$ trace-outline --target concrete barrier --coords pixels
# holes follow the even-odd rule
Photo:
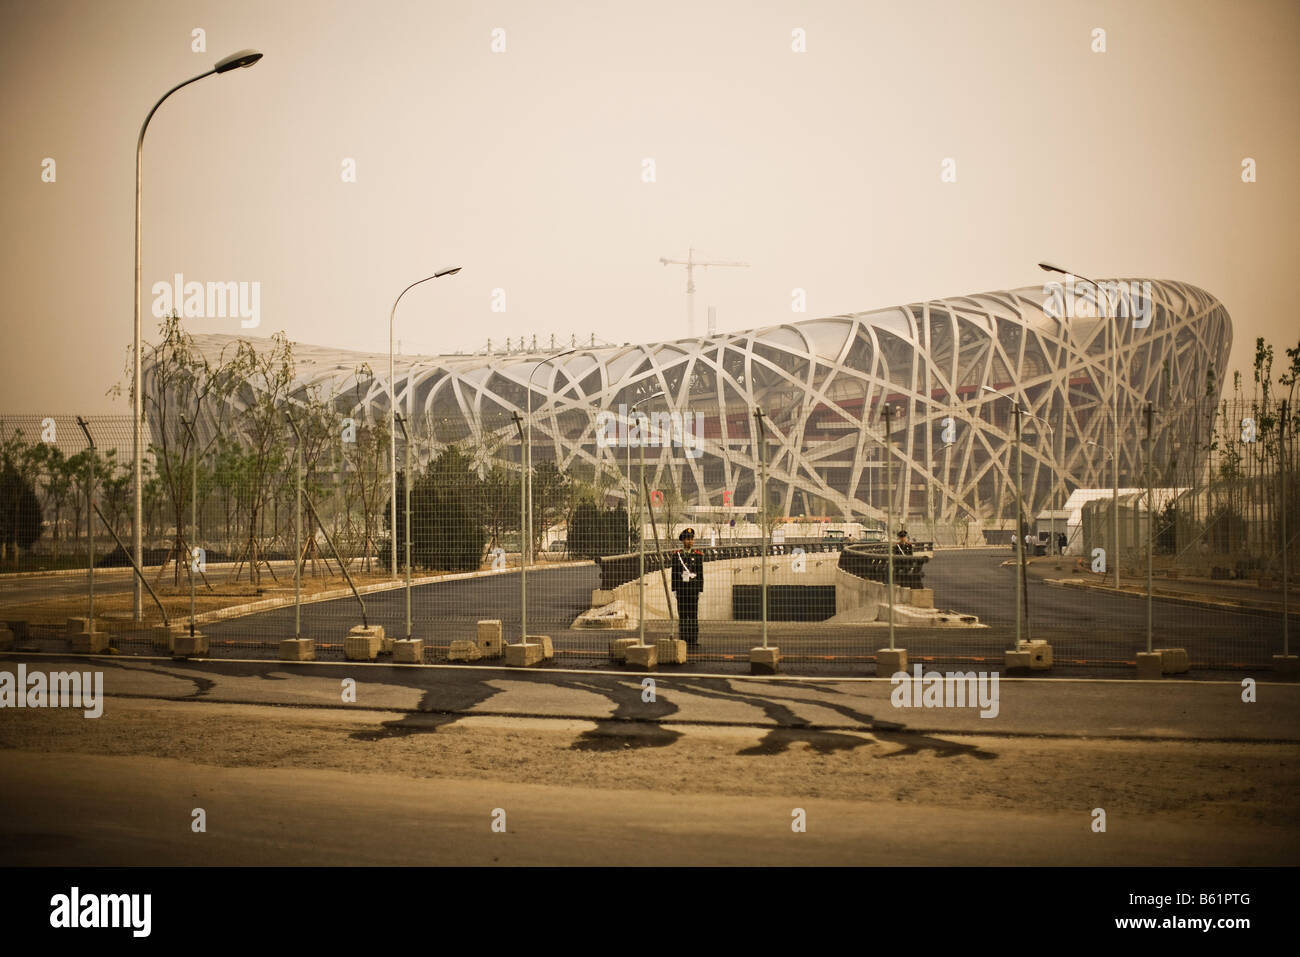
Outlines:
[[[1139,652],[1136,656],[1136,667],[1138,679],[1147,680],[1159,679],[1163,673],[1161,652],[1154,651],[1149,653]]]
[[[482,653],[476,641],[466,640],[452,640],[448,652],[448,661],[474,661],[482,658]]]
[[[905,649],[879,649],[876,654],[876,676],[881,677],[891,677],[898,672],[907,670],[907,653]]]
[[[773,674],[777,672],[780,659],[779,648],[770,646],[766,648],[759,647],[752,648],[749,655],[751,674]]]
[[[173,655],[177,657],[206,657],[209,653],[209,644],[208,637],[199,631],[191,635],[187,631],[175,636],[173,640]]]
[[[627,648],[639,644],[639,639],[635,638],[619,638],[613,639],[610,643],[610,656],[613,661],[622,664],[626,663],[627,657]]]
[[[281,640],[279,648],[279,660],[294,661],[315,661],[315,653],[314,640],[309,638],[292,638]]]
[[[1182,674],[1189,672],[1189,659],[1186,650],[1181,648],[1168,648],[1155,650],[1161,657],[1161,674]]]
[[[1015,649],[1009,650],[1005,653],[1004,668],[1008,673],[1049,670],[1053,663],[1053,649],[1045,640],[1021,640]]]
[[[384,637],[384,626],[369,626],[359,625],[353,627],[345,640],[345,657],[349,660],[374,660],[382,650]],[[366,643],[363,651],[361,641]]]
[[[658,662],[656,645],[650,644],[643,645],[633,644],[627,648],[626,666],[633,668],[648,670],[655,668]]]
[[[658,638],[655,642],[656,651],[658,662],[662,664],[672,664],[681,665],[686,664],[688,653],[687,643],[683,640],[672,638]]]
[[[516,667],[530,667],[543,661],[543,650],[540,645],[528,643],[515,643],[505,645],[505,657],[507,666]]]
[[[379,642],[378,638],[366,635],[355,635],[349,634],[344,641],[344,651],[346,660],[355,661],[366,661],[373,660],[378,656]]]
[[[72,617],[67,619],[66,626],[66,632],[69,637],[76,635],[90,634],[94,630],[93,625],[88,618],[82,617]]]
[[[504,652],[504,647],[502,633],[502,622],[498,620],[479,620],[477,623],[476,640],[481,656],[485,658],[500,658]]]
[[[80,654],[103,654],[107,652],[109,645],[109,635],[104,632],[94,632],[92,633],[74,634],[69,637],[69,645],[71,653]]]
[[[401,663],[420,664],[424,663],[423,639],[396,639],[393,644],[393,657],[395,663]]]
[[[544,635],[527,635],[527,643],[539,645],[542,649],[543,660],[550,660],[554,658],[554,649],[551,637]]]

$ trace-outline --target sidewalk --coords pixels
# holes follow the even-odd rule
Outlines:
[[[1171,577],[1156,570],[1152,579],[1152,594],[1158,597],[1207,607],[1249,609],[1282,615],[1282,587],[1261,588],[1256,580],[1216,580],[1192,577]],[[1027,565],[1027,574],[1047,584],[1098,590],[1115,594],[1113,575],[1102,575],[1091,572],[1078,558],[1054,556],[1030,559]],[[1144,597],[1146,593],[1146,573],[1144,568],[1122,570],[1120,592]],[[1300,589],[1292,588],[1289,597],[1290,615],[1300,615]]]

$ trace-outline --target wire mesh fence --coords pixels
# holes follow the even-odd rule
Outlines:
[[[1161,427],[1162,409],[1139,409],[1088,431],[1102,441],[1075,439],[1085,416],[1107,417],[1105,406],[1027,412],[1006,396],[956,411],[950,423],[909,421],[905,403],[880,402],[836,418],[801,399],[759,410],[742,404],[673,405],[660,397],[583,410],[520,394],[470,421],[451,415],[359,415],[346,403],[232,388],[244,401],[227,414],[198,402],[152,407],[143,462],[140,575],[132,569],[131,419],[8,416],[0,420],[4,480],[3,555],[3,585],[3,614],[20,643],[60,650],[69,637],[97,631],[121,653],[157,653],[194,628],[212,655],[281,655],[285,639],[311,638],[317,658],[343,657],[357,628],[383,628],[377,653],[402,653],[391,642],[407,640],[406,661],[498,661],[503,642],[546,635],[556,663],[587,667],[607,666],[615,639],[688,641],[687,664],[718,670],[748,667],[750,649],[768,643],[792,668],[833,673],[868,673],[880,647],[906,648],[911,659],[966,666],[997,665],[1016,640],[1048,639],[1058,673],[1101,673],[1130,664],[1147,647],[1186,647],[1193,668],[1260,669],[1282,652],[1300,529],[1294,412],[1275,400],[1206,401],[1192,433]],[[999,446],[964,441],[962,414],[1005,433]]]

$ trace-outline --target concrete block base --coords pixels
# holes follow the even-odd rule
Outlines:
[[[377,657],[380,643],[377,637],[366,635],[354,635],[350,634],[345,638],[344,645],[345,659],[352,661],[366,661],[373,660]]]
[[[347,633],[347,640],[343,640],[343,653],[349,661],[374,661],[385,648],[385,638],[382,624],[358,624]],[[370,651],[364,658],[352,658],[347,649],[347,643],[352,638],[364,638],[370,642]],[[389,650],[394,647],[390,643]]]
[[[1031,671],[1031,662],[1032,656],[1029,651],[1019,651],[1009,650],[1005,652],[1004,671],[1009,674],[1027,672]]]
[[[200,632],[195,632],[192,637],[187,631],[175,636],[173,640],[173,655],[179,657],[206,657],[209,653],[209,642],[207,636]]]
[[[541,646],[536,644],[516,643],[505,645],[505,657],[507,666],[516,667],[530,667],[543,661],[543,650]]]
[[[1296,681],[1300,676],[1300,656],[1294,655],[1274,655],[1272,659],[1274,673],[1279,680]]]
[[[315,660],[314,640],[309,638],[293,638],[281,640],[279,648],[279,660],[294,661],[311,661]]]
[[[28,623],[24,620],[11,620],[4,622],[0,622],[0,624],[6,625],[8,629],[12,632],[15,642],[22,643],[28,639]]]
[[[552,660],[554,657],[554,649],[552,640],[550,636],[540,635],[527,635],[527,642],[531,644],[537,644],[541,646],[543,650],[543,660]]]
[[[628,667],[648,670],[656,667],[658,662],[656,645],[648,644],[644,645],[634,644],[627,648],[626,663]]]
[[[876,654],[876,676],[891,677],[899,671],[906,671],[908,666],[907,653],[905,649],[879,649]]]
[[[660,638],[655,641],[658,663],[680,665],[686,664],[688,651],[686,642],[680,639],[666,638]]]
[[[480,651],[481,656],[485,658],[500,658],[504,652],[504,644],[502,634],[502,624],[500,620],[478,620],[477,625],[476,642]]]
[[[386,636],[380,638],[380,645],[379,654],[389,655],[393,654],[394,642],[396,639]]]
[[[780,657],[779,648],[770,646],[766,648],[756,647],[751,649],[749,655],[751,674],[777,674]]]
[[[610,646],[610,655],[611,659],[618,663],[626,663],[627,659],[627,649],[640,643],[637,638],[619,638],[611,641]]]
[[[933,589],[927,588],[911,588],[910,603],[913,607],[930,608],[934,608],[934,593]]]
[[[68,618],[66,624],[66,632],[69,637],[76,635],[87,634],[93,631],[93,626],[89,618],[81,617]]]
[[[482,657],[478,644],[474,641],[466,640],[453,640],[450,645],[448,653],[448,660],[453,662],[460,661],[475,661]]]
[[[170,654],[174,652],[174,638],[179,632],[178,628],[158,625],[151,628],[151,647],[156,651],[164,651]],[[188,627],[183,630],[188,634]]]
[[[1007,651],[1005,655],[1004,668],[1008,673],[1049,670],[1053,663],[1053,651],[1051,645],[1044,640],[1035,640],[1029,641],[1021,640],[1016,648]]]
[[[1183,674],[1189,672],[1189,660],[1186,650],[1181,648],[1167,648],[1165,649],[1156,649],[1156,653],[1161,656],[1161,669],[1163,674]]]
[[[1161,659],[1161,655],[1157,650],[1149,653],[1141,652],[1137,653],[1136,660],[1137,678],[1144,680],[1152,680],[1160,678],[1163,672]]]
[[[108,646],[108,634],[104,632],[92,632],[94,633],[74,634],[69,637],[70,652],[78,654],[101,654],[106,653]]]
[[[398,639],[393,641],[393,658],[395,663],[423,664],[424,660],[423,639],[412,639]]]

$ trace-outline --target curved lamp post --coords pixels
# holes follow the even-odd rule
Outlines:
[[[1107,327],[1111,343],[1112,380],[1111,384],[1112,398],[1113,445],[1112,452],[1112,533],[1111,547],[1114,570],[1114,586],[1117,590],[1120,586],[1119,549],[1118,476],[1118,394],[1119,386],[1117,369],[1118,335],[1115,325],[1119,316],[1108,317]],[[1040,262],[1039,267],[1045,271],[1061,274],[1067,277],[1076,276],[1092,284],[1096,292],[1096,297],[1099,313],[1101,309],[1101,286],[1096,281],[1053,264]]]
[[[394,319],[397,306],[403,296],[415,286],[431,280],[458,273],[462,267],[457,266],[444,268],[425,278],[408,285],[397,297],[390,312],[390,354],[388,382],[390,403],[390,478],[391,498],[390,507],[391,573],[394,578],[397,574],[397,510],[395,434],[396,426],[396,408],[394,373]],[[408,400],[407,417],[411,415],[410,400],[410,386],[408,382]],[[409,461],[409,447],[407,457]]]
[[[206,77],[252,66],[262,58],[263,54],[254,50],[244,50],[224,58],[207,71],[172,87],[155,103],[142,124],[137,143],[135,204],[134,331],[132,360],[133,364],[132,390],[134,426],[133,433],[133,547],[137,565],[142,568],[142,420],[143,416],[141,382],[142,221],[142,154],[144,139],[150,120],[165,100],[178,90]],[[133,616],[136,621],[142,620],[142,585],[138,575],[133,588]]]

